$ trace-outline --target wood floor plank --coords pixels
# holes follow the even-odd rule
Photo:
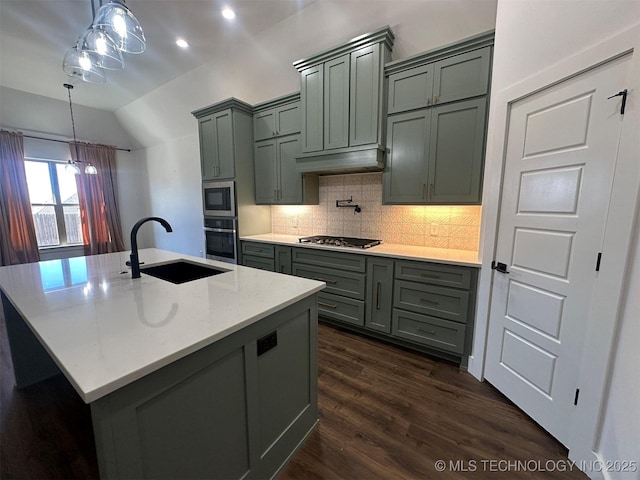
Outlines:
[[[281,473],[280,480],[364,480],[379,479],[402,480],[433,479],[460,480],[468,478],[582,480],[588,478],[579,471],[557,472],[483,472],[481,460],[567,462],[565,449],[489,384],[477,380],[451,363],[326,325],[319,325],[318,372],[319,425]],[[65,379],[60,376],[19,391],[14,388],[13,373],[3,317],[0,322],[0,479],[78,479],[97,478],[98,473],[89,408],[79,398]],[[448,466],[467,466],[476,461],[476,471],[435,471],[436,460],[445,460]]]

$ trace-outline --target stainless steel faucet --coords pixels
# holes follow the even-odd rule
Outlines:
[[[145,217],[137,222],[133,227],[131,231],[131,248],[130,261],[126,264],[131,266],[132,274],[132,278],[140,278],[140,265],[138,256],[137,233],[140,227],[145,223],[149,221],[158,221],[165,229],[169,233],[173,231],[171,225],[164,219],[160,217]]]

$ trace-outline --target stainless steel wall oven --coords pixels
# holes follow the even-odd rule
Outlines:
[[[236,218],[228,218],[205,217],[204,220],[205,245],[206,249],[206,257],[210,259],[222,261],[230,263],[237,263],[237,241]]]

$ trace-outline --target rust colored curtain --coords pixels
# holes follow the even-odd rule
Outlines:
[[[40,261],[37,240],[30,202],[25,170],[24,160],[23,137],[22,133],[16,133],[2,130],[0,134],[0,265],[8,265]]]
[[[69,142],[72,159],[80,161],[81,174],[76,177],[78,192],[85,255],[90,255],[116,252],[125,250],[117,199],[117,184],[115,166],[115,159],[116,151],[114,147],[108,146]],[[89,162],[97,168],[98,175],[88,175],[84,173],[84,168]]]

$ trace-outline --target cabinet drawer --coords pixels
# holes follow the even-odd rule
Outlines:
[[[471,284],[471,270],[467,268],[429,263],[423,263],[404,261],[397,261],[395,278],[397,279],[457,288],[469,289]]]
[[[243,255],[243,265],[254,268],[270,271],[275,271],[275,262],[273,259],[269,259],[257,256]]]
[[[250,255],[263,257],[268,258],[275,258],[274,245],[265,243],[251,242],[242,242],[242,251],[243,255]]]
[[[314,249],[294,248],[293,253],[292,261],[295,262],[334,268],[344,270],[364,273],[366,266],[366,256],[362,255],[345,253],[334,251],[321,251]]]
[[[362,326],[364,325],[364,301],[352,299],[330,294],[323,291],[318,294],[318,312],[319,316],[325,317],[352,324]]]
[[[467,323],[467,317],[469,296],[468,292],[412,282],[397,280],[394,286],[394,307],[412,311],[417,313],[437,316],[443,318],[463,323]]]
[[[341,295],[361,300],[364,300],[365,294],[365,275],[357,273],[337,270],[320,267],[312,265],[303,265],[293,263],[293,275],[326,282],[325,292]]]
[[[397,337],[451,352],[461,354],[464,352],[464,344],[466,327],[458,323],[395,309],[394,308],[392,322],[392,334]]]

